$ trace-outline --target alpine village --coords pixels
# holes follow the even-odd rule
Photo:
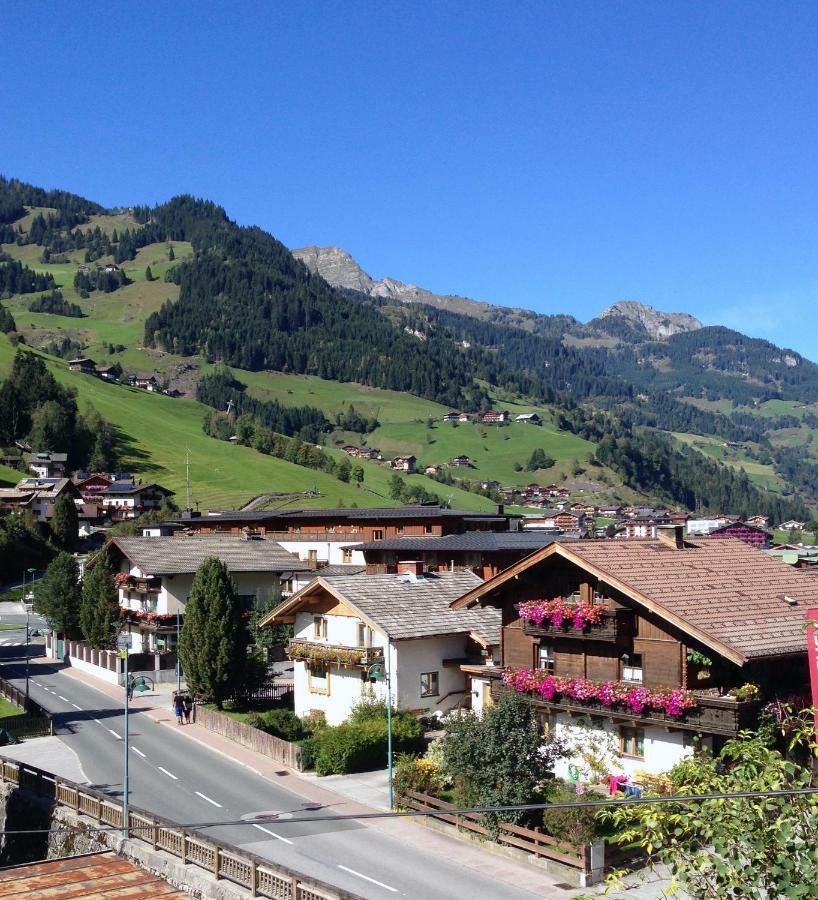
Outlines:
[[[794,351],[683,315],[623,300],[588,322],[496,306],[372,277],[337,246],[290,250],[260,228],[238,226],[217,204],[184,195],[154,206],[107,207],[71,193],[0,177],[0,583],[3,592],[0,747],[6,825],[47,821],[48,856],[64,856],[65,882],[90,878],[77,846],[118,886],[132,878],[151,897],[173,890],[212,897],[572,897],[607,890],[624,897],[658,897],[675,884],[682,897],[815,897],[814,885],[780,892],[769,869],[805,855],[815,864],[815,795],[673,806],[672,797],[810,786],[813,741],[807,625],[818,596],[818,366]],[[32,839],[26,848],[5,834],[2,857],[20,863],[44,859]],[[730,867],[761,873],[744,892],[721,889]],[[746,837],[754,817],[778,822],[786,835]],[[416,818],[359,819],[395,810]],[[39,895],[16,874],[20,895]]]

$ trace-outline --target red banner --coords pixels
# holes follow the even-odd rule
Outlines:
[[[807,646],[812,705],[816,710],[814,718],[815,722],[816,737],[818,741],[818,608],[808,608],[805,615],[808,622],[807,629]]]

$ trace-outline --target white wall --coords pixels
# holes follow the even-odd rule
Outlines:
[[[342,549],[362,543],[362,538],[358,536],[351,536],[349,541],[294,540],[280,540],[276,541],[288,552],[305,562],[309,559],[309,551],[314,550],[318,560],[327,561],[330,565],[351,564],[365,566],[364,552],[357,550],[353,551],[349,561],[344,560]],[[320,570],[316,573],[320,575]]]
[[[398,641],[396,645],[397,656],[395,678],[398,708],[432,714],[440,712],[445,713],[463,701],[466,684],[466,677],[457,666],[443,667],[443,660],[465,657],[465,636],[461,634],[439,637]],[[420,673],[437,671],[439,678],[439,691],[436,697],[421,697]]]

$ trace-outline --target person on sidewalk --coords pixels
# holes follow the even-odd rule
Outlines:
[[[135,680],[133,676],[129,674],[127,684],[127,698],[129,702],[133,699]]]
[[[183,699],[183,703],[185,719],[186,724],[191,724],[191,716],[193,708],[193,701],[192,697],[188,694],[186,694]]]
[[[183,725],[184,706],[184,702],[181,694],[174,696],[174,711],[177,718],[177,725]]]

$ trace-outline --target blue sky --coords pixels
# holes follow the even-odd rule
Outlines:
[[[160,201],[184,191],[217,200],[239,223],[263,225],[291,248],[312,243],[342,245],[375,277],[388,275],[435,290],[588,319],[618,299],[634,299],[769,338],[818,359],[818,124],[818,3],[729,2],[381,3],[29,3],[9,0],[4,4],[0,172],[41,185],[67,188],[109,205]]]

